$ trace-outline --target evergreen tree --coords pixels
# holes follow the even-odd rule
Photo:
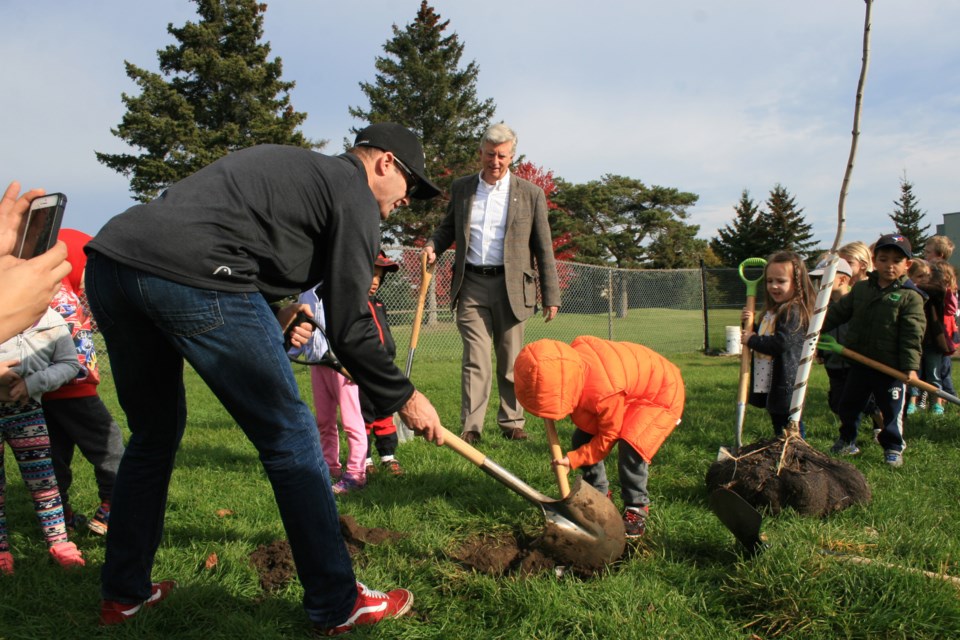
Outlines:
[[[752,257],[766,257],[769,253],[768,230],[762,227],[763,221],[759,208],[751,198],[748,189],[743,189],[739,202],[733,207],[736,215],[732,225],[729,224],[718,230],[718,235],[709,242],[713,252],[726,267],[736,267],[745,260]]]
[[[170,23],[167,30],[179,43],[157,51],[162,75],[145,70],[125,61],[126,73],[142,90],[139,96],[121,95],[127,110],[120,125],[112,133],[129,144],[145,151],[139,155],[96,153],[98,161],[131,179],[131,189],[135,199],[144,202],[151,200],[170,184],[187,176],[231,151],[263,143],[275,143],[317,148],[323,145],[309,140],[296,130],[306,117],[306,113],[296,112],[290,104],[289,93],[296,83],[281,81],[282,65],[280,58],[269,59],[269,43],[261,43],[265,5],[251,0],[194,0],[201,20],[176,28]]]
[[[493,117],[495,106],[492,99],[478,101],[475,87],[479,69],[473,61],[460,70],[459,65],[464,48],[455,32],[444,37],[449,21],[445,21],[423,0],[413,22],[402,29],[393,25],[393,37],[383,47],[387,55],[375,59],[376,79],[373,83],[361,82],[360,87],[369,102],[369,108],[351,107],[349,113],[366,124],[353,129],[354,134],[369,123],[392,121],[402,124],[418,134],[424,143],[427,170],[431,178],[446,191],[454,178],[479,170],[478,153],[480,138]],[[426,202],[414,201],[411,206],[395,211],[384,224],[385,242],[420,245],[426,240],[445,214],[447,204],[441,197]]]
[[[804,220],[802,213],[803,209],[797,207],[794,197],[781,185],[777,184],[771,191],[766,204],[767,209],[761,213],[761,226],[765,231],[765,235],[769,242],[766,252],[759,257],[765,257],[771,253],[781,250],[788,250],[796,252],[804,258],[815,251],[818,243],[812,240],[812,226]]]
[[[915,250],[922,248],[927,239],[926,233],[930,225],[920,226],[926,212],[919,210],[917,199],[913,193],[913,184],[909,182],[904,174],[900,181],[901,192],[899,201],[894,201],[895,206],[894,213],[889,215],[898,233],[904,236],[908,239]]]
[[[558,190],[554,201],[570,215],[554,217],[551,222],[554,236],[569,232],[579,261],[596,264],[611,264],[619,268],[649,268],[666,261],[665,254],[672,250],[690,258],[695,265],[706,248],[706,242],[701,246],[691,241],[699,228],[682,229],[688,226],[683,222],[688,216],[686,209],[696,203],[698,195],[665,187],[648,187],[638,180],[623,176],[605,175],[600,180],[574,186],[557,179]]]

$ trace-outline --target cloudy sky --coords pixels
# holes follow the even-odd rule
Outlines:
[[[706,239],[734,218],[733,208],[744,188],[760,203],[778,182],[794,195],[822,244],[830,245],[836,235],[840,187],[850,147],[856,85],[861,63],[864,4],[863,0],[729,0],[623,1],[525,0],[490,5],[462,0],[431,0],[465,47],[462,63],[479,64],[478,95],[496,102],[496,118],[514,126],[526,158],[575,183],[615,173],[700,195],[690,220]],[[0,179],[67,193],[66,225],[92,233],[131,204],[127,180],[96,162],[94,151],[123,152],[127,147],[109,132],[122,118],[121,92],[138,92],[124,72],[123,60],[157,72],[157,51],[174,41],[165,28],[196,19],[195,5],[188,0],[120,1],[0,0],[0,53],[6,94],[1,102]],[[866,85],[859,148],[846,206],[845,240],[873,240],[887,229],[904,174],[912,184],[927,223],[941,223],[943,213],[960,211],[956,176],[960,162],[960,3],[955,0],[875,0],[873,12],[871,61]],[[329,151],[337,152],[350,127],[362,124],[348,116],[348,106],[368,107],[357,83],[374,79],[374,61],[396,26],[412,22],[420,0],[273,0],[265,15],[264,37],[283,62],[284,79],[296,81],[292,104],[309,115],[303,129],[306,136],[331,140]]]

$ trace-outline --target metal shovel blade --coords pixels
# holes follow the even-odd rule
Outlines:
[[[622,518],[612,501],[578,477],[566,499],[554,500],[537,491],[466,442],[444,429],[444,445],[453,449],[495,479],[524,498],[540,507],[546,520],[545,528],[539,545],[558,561],[584,569],[597,570],[621,557],[626,545],[625,531]]]
[[[711,509],[736,538],[746,549],[750,555],[755,554],[762,546],[760,532],[762,521],[762,516],[758,511],[738,494],[728,488],[717,488],[710,496],[709,501]]]

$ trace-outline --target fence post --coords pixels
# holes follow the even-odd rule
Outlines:
[[[708,301],[707,283],[705,266],[704,261],[700,259],[701,286],[702,288],[702,310],[704,330],[704,353],[708,352],[710,348],[709,335]]]
[[[614,296],[613,285],[613,279],[612,277],[613,271],[612,267],[608,271],[608,339],[612,341],[613,339],[613,325],[614,305],[613,300]]]

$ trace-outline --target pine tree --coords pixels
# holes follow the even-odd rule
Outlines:
[[[812,225],[805,221],[802,214],[803,209],[797,207],[794,197],[782,185],[777,184],[771,191],[766,204],[767,209],[761,214],[761,227],[766,230],[765,235],[769,240],[766,255],[781,250],[793,251],[805,257],[814,252],[818,243],[812,240]]]
[[[913,184],[909,182],[904,174],[900,181],[901,192],[899,201],[894,201],[895,206],[894,213],[889,215],[898,233],[905,236],[910,242],[914,249],[922,248],[927,239],[926,233],[930,225],[920,226],[926,212],[919,210],[917,199],[913,193]]]
[[[729,224],[718,230],[718,235],[710,241],[710,246],[716,256],[720,258],[724,266],[731,267],[736,267],[745,260],[752,257],[766,257],[769,253],[768,231],[762,227],[763,221],[759,208],[750,196],[748,190],[743,189],[740,200],[734,207],[736,215],[732,225]]]
[[[444,20],[423,0],[414,21],[402,29],[393,25],[393,38],[383,46],[386,55],[375,59],[376,79],[373,83],[361,82],[360,87],[369,102],[369,108],[349,107],[349,114],[366,123],[353,129],[354,134],[369,123],[392,121],[402,124],[418,134],[424,143],[428,174],[445,192],[454,178],[478,170],[478,151],[481,137],[493,117],[495,106],[492,99],[478,101],[475,84],[480,70],[474,61],[459,69],[464,47],[455,33],[443,36],[450,22]],[[426,202],[414,201],[411,206],[395,211],[384,224],[385,242],[405,244],[422,244],[445,214],[446,204],[441,197]]]
[[[170,184],[187,176],[231,151],[263,143],[273,143],[318,148],[324,143],[307,140],[297,129],[306,118],[306,113],[296,112],[290,104],[289,93],[296,83],[281,81],[282,65],[280,58],[268,59],[271,45],[262,42],[264,5],[251,0],[194,0],[200,20],[177,28],[168,24],[168,31],[179,43],[158,51],[161,75],[125,62],[126,74],[141,88],[140,96],[121,95],[127,110],[120,125],[111,131],[115,136],[144,151],[140,155],[96,153],[98,161],[131,179],[131,189],[135,199],[144,202],[151,200]]]

